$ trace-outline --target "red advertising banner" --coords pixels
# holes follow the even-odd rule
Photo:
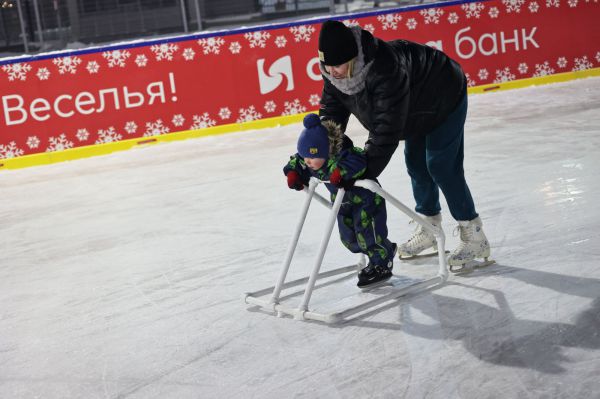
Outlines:
[[[1,108],[0,159],[131,139],[306,112],[318,108],[322,85],[317,56],[317,41],[321,19],[226,32],[190,36],[0,62]],[[597,0],[496,0],[492,1],[448,3],[339,17],[347,24],[358,24],[385,40],[401,38],[428,44],[444,51],[463,66],[471,86],[488,84],[600,67],[600,5]]]

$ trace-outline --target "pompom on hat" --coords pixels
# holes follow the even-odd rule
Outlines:
[[[301,133],[297,145],[297,150],[299,155],[304,158],[320,158],[327,159],[329,156],[329,145],[328,130],[321,124],[321,120],[317,114],[311,113],[306,115],[303,122],[305,128]]]
[[[331,66],[338,66],[350,61],[358,55],[358,47],[353,33],[346,25],[341,22],[332,20],[328,20],[322,24],[319,36],[318,47],[319,59],[324,65]]]

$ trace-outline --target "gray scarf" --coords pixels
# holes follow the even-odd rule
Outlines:
[[[348,95],[353,95],[363,90],[365,86],[366,76],[374,61],[371,61],[365,65],[361,39],[361,30],[360,26],[355,25],[350,27],[357,43],[358,50],[358,54],[354,62],[354,67],[352,76],[350,78],[336,79],[327,72],[320,62],[319,65],[322,75],[328,80],[340,91]]]

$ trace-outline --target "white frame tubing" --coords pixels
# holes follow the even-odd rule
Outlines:
[[[448,278],[447,262],[445,255],[445,236],[441,227],[436,227],[407,207],[386,191],[373,180],[357,180],[355,186],[370,190],[380,195],[390,203],[421,225],[435,236],[438,244],[439,271],[435,277],[406,286],[400,287],[392,287],[391,292],[356,306],[334,313],[326,314],[309,311],[308,306],[317,279],[353,271],[366,265],[366,257],[362,254],[358,264],[339,268],[323,273],[319,273],[327,246],[329,242],[339,209],[341,206],[345,191],[340,188],[333,205],[326,199],[319,194],[315,192],[317,185],[324,182],[312,177],[309,183],[307,194],[296,229],[288,248],[276,286],[245,294],[245,303],[252,304],[277,312],[278,315],[287,314],[298,320],[315,320],[330,323],[336,323],[352,315],[365,311],[389,300],[395,299],[409,293],[431,288],[437,285],[442,285]],[[332,208],[316,259],[310,276],[285,283],[285,281],[308,211],[311,202],[314,197],[328,208]],[[279,303],[281,291],[286,288],[300,285],[306,283],[302,301],[298,308],[294,309]],[[269,301],[258,298],[272,291],[272,295]]]
[[[308,310],[308,304],[317,279],[324,256],[326,250],[336,221],[337,215],[341,206],[345,192],[344,188],[339,188],[337,192],[336,197],[327,222],[326,229],[321,242],[320,248],[307,284],[302,302],[298,309],[300,312]]]
[[[432,233],[436,237],[438,249],[438,255],[439,267],[438,276],[445,282],[448,277],[448,272],[447,261],[445,255],[445,235],[441,226],[438,227],[431,224],[414,211],[406,206],[386,191],[373,180],[357,180],[355,186],[368,189],[380,195],[390,203],[424,227],[428,231]]]
[[[310,178],[309,187],[307,191],[307,195],[302,210],[301,215],[292,239],[288,247],[286,255],[279,278],[275,286],[270,303],[277,303],[287,275],[299,238],[302,229],[307,215],[310,204],[315,192],[318,182],[316,179]]]

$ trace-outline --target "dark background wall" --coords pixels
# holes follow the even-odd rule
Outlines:
[[[106,43],[128,39],[198,31],[213,28],[245,26],[300,16],[326,14],[348,11],[350,6],[374,7],[378,2],[339,0],[5,0],[0,0],[0,55],[5,56],[81,47],[92,44]]]

